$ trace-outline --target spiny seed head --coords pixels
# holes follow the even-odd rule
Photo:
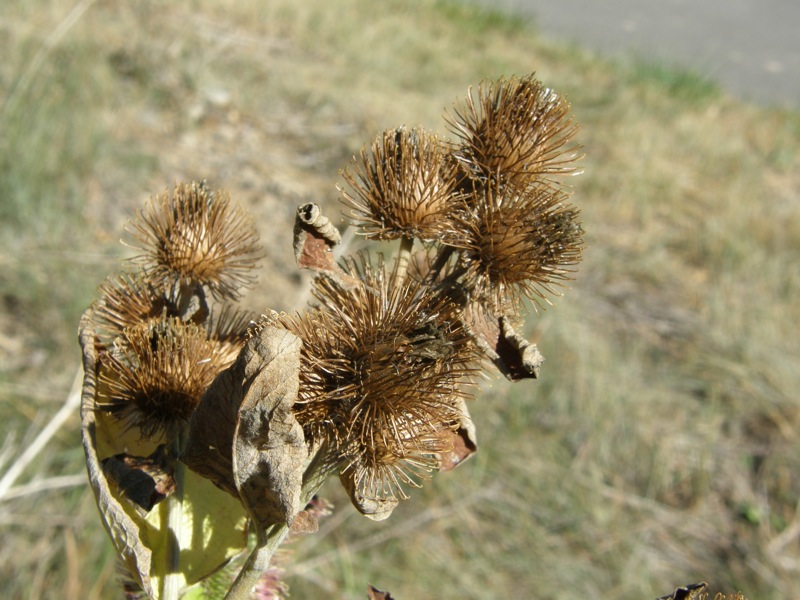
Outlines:
[[[405,497],[404,485],[416,485],[419,478],[437,465],[435,455],[448,449],[440,432],[454,428],[459,416],[458,401],[469,395],[469,381],[477,355],[455,305],[412,280],[394,287],[382,264],[374,268],[362,254],[360,263],[351,260],[344,265],[348,274],[359,279],[361,284],[346,286],[326,277],[317,279],[314,292],[318,305],[304,315],[279,317],[285,326],[302,339],[300,399],[295,414],[310,438],[328,443],[345,471],[352,472],[362,495],[369,497]]]
[[[470,91],[465,101],[456,103],[453,115],[447,116],[451,131],[463,140],[455,155],[472,177],[482,180],[496,180],[523,188],[550,180],[554,176],[574,173],[573,163],[579,158],[578,148],[570,143],[578,129],[571,116],[569,103],[531,75],[521,78],[501,79],[497,81],[480,84],[476,99]]]
[[[105,345],[109,345],[127,328],[152,319],[157,319],[174,307],[174,303],[159,290],[148,276],[141,272],[122,274],[114,278],[108,278],[100,287],[100,296],[93,306],[93,317],[98,334]]]
[[[238,344],[242,344],[246,341],[248,329],[254,324],[254,315],[249,311],[237,308],[226,304],[212,311],[209,318],[209,337],[215,339],[222,341],[230,341]]]
[[[566,194],[547,187],[531,188],[521,193],[508,193],[495,184],[485,188],[478,201],[471,205],[465,204],[456,222],[455,234],[445,242],[461,250],[461,258],[466,270],[464,278],[465,288],[473,297],[495,309],[508,304],[517,305],[523,296],[536,300],[545,299],[545,293],[558,294],[552,286],[569,278],[572,271],[570,267],[577,264],[581,257],[583,231],[577,219],[579,212],[568,204]]]
[[[112,350],[102,356],[100,378],[103,400],[98,407],[115,414],[131,428],[139,429],[143,438],[153,438],[165,435],[169,438],[186,423],[198,404],[202,394],[217,374],[232,363],[236,355],[227,344],[208,337],[208,331],[205,327],[186,323],[176,318],[166,318],[159,321],[146,321],[125,329]]]
[[[143,253],[132,260],[143,265],[151,279],[161,282],[167,289],[179,286],[203,286],[216,298],[239,298],[239,288],[254,284],[255,278],[251,273],[262,253],[252,219],[240,206],[231,202],[226,191],[211,192],[204,184],[178,184],[171,195],[166,192],[152,199],[145,210],[138,213],[137,218],[127,227]]]
[[[435,241],[447,225],[452,211],[454,190],[458,183],[456,165],[442,141],[436,136],[421,129],[400,128],[386,131],[375,140],[370,149],[362,148],[358,159],[353,159],[352,170],[345,170],[342,175],[352,189],[353,195],[342,189],[344,202],[352,208],[352,219],[367,237],[375,239],[417,238],[426,241]]]

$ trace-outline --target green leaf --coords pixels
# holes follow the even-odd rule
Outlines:
[[[247,514],[239,501],[216,487],[208,480],[185,469],[183,476],[183,493],[177,492],[158,505],[146,516],[146,527],[143,535],[146,544],[152,551],[150,578],[154,591],[164,591],[168,577],[176,578],[172,585],[181,590],[202,580],[213,573],[246,548],[247,544]]]

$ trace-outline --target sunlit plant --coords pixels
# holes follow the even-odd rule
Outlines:
[[[475,428],[468,411],[477,375],[492,364],[512,381],[537,377],[544,358],[517,332],[529,301],[538,311],[572,274],[581,257],[583,233],[563,178],[576,172],[575,126],[566,100],[530,76],[485,83],[456,105],[448,120],[452,140],[418,128],[389,129],[363,148],[344,171],[343,201],[352,226],[367,239],[398,244],[393,255],[362,251],[334,261],[333,252],[341,234],[314,203],[297,208],[293,245],[298,266],[315,272],[310,306],[292,313],[268,312],[257,318],[235,308],[243,287],[253,285],[261,251],[252,219],[223,192],[201,183],[184,183],[153,198],[128,226],[129,245],[138,251],[123,274],[108,278],[82,319],[80,333],[85,371],[81,428],[89,473],[103,521],[129,577],[126,594],[175,599],[191,587],[196,597],[281,598],[287,591],[273,556],[290,533],[310,533],[329,508],[316,494],[327,477],[338,477],[356,509],[371,519],[384,519],[435,471],[451,470],[476,451]],[[237,574],[219,568],[246,552]],[[389,597],[370,587],[371,598]]]

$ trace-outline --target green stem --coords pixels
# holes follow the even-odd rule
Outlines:
[[[163,581],[163,591],[161,597],[165,600],[178,600],[184,584],[184,580],[180,566],[180,553],[182,547],[188,547],[190,540],[184,540],[181,536],[185,528],[183,527],[184,507],[185,467],[180,461],[174,460],[173,464],[174,470],[173,475],[175,482],[175,490],[167,500],[168,517],[167,522],[167,529],[170,533],[168,540],[168,549],[166,559],[168,563]],[[179,456],[182,449],[185,432],[180,432],[172,443],[171,456]]]
[[[290,531],[289,526],[285,523],[278,523],[263,529],[257,527],[257,545],[252,551],[227,594],[224,600],[249,600],[253,590],[264,572],[269,568],[273,555]],[[301,494],[303,505],[307,504],[316,493],[330,474],[332,467],[326,459],[326,448],[316,448],[311,461],[305,471]]]
[[[249,600],[254,589],[262,575],[269,567],[272,557],[289,532],[289,527],[284,523],[274,525],[268,530],[259,529],[257,533],[257,544],[251,553],[225,597],[225,600]]]

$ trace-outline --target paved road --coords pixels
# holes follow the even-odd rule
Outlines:
[[[543,34],[551,38],[577,42],[582,47],[612,56],[636,55],[661,61],[668,65],[687,67],[718,82],[739,97],[768,105],[782,105],[800,109],[800,0],[467,0],[475,1],[532,18]]]

